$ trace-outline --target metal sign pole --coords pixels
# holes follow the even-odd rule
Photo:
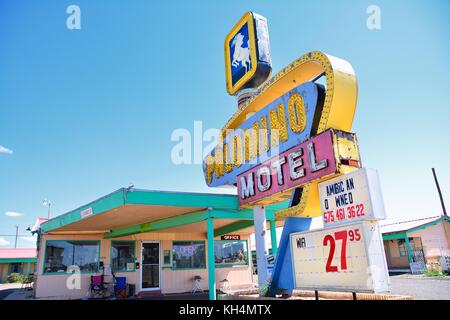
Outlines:
[[[261,206],[253,206],[253,214],[255,233],[255,239],[256,255],[257,263],[258,283],[260,295],[262,295],[263,288],[268,285],[268,276],[266,254],[266,244],[265,240],[266,230],[266,222],[265,207]]]

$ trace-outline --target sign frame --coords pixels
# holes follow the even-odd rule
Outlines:
[[[325,229],[318,229],[292,233],[289,236],[289,244],[292,258],[291,260],[293,273],[294,287],[298,289],[307,290],[333,291],[352,292],[379,293],[390,291],[390,281],[382,236],[377,221],[362,221]],[[293,238],[302,235],[307,235],[315,233],[328,234],[337,229],[350,229],[358,227],[364,235],[362,238],[367,265],[367,278],[365,287],[348,285],[336,285],[330,284],[320,285],[316,280],[315,285],[299,285],[296,272],[294,249],[294,243]],[[332,272],[335,280],[339,272]],[[368,284],[369,279],[371,279],[372,289]],[[378,253],[374,253],[374,249],[378,249]],[[379,279],[373,279],[374,274]],[[372,233],[368,236],[369,228]]]
[[[322,218],[324,229],[340,226],[346,224],[367,220],[382,220],[386,219],[386,214],[378,171],[374,169],[366,168],[362,168],[338,177],[323,181],[318,184],[321,209],[322,211]],[[342,196],[348,195],[352,203],[339,205],[333,205],[332,201],[328,201],[329,198]],[[334,191],[342,187],[345,191],[338,190],[339,192],[326,197],[327,187],[334,185],[329,191]],[[339,216],[334,212],[342,208],[344,219],[339,219]],[[356,217],[348,217],[351,212]],[[327,216],[334,221],[328,222]],[[351,206],[356,211],[350,212]],[[325,207],[325,200],[328,204],[328,208]],[[359,184],[355,184],[356,180]]]

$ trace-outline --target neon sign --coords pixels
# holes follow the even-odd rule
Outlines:
[[[255,81],[255,75],[263,57],[270,58],[270,52],[268,41],[267,23],[263,17],[259,23],[254,13],[247,13],[235,26],[225,39],[225,57],[227,84],[227,91],[233,95],[244,88],[257,88],[255,94],[240,106],[238,111],[232,116],[223,128],[215,148],[204,158],[203,169],[206,183],[210,186],[239,185],[238,176],[256,168],[265,162],[280,154],[329,129],[347,131],[351,130],[357,99],[357,80],[352,66],[346,61],[318,51],[307,53],[290,64],[270,79],[264,82]],[[300,190],[301,197],[297,204],[291,207],[277,212],[277,217],[298,216],[320,216],[322,212],[318,192],[318,183],[322,181],[322,177],[291,187],[287,185],[273,194],[266,193],[270,204],[276,195],[282,194],[281,201],[289,197],[284,193],[295,188]],[[346,152],[343,146],[338,156],[344,160],[359,160],[358,147],[349,142],[350,148]],[[303,86],[310,88],[305,91],[317,90],[317,99],[308,100],[307,96],[297,90]],[[325,79],[323,88],[316,83],[319,78]],[[360,165],[353,165],[352,171]],[[256,202],[264,203],[262,198]],[[239,199],[241,190],[238,188]]]
[[[239,202],[240,206],[253,205],[266,205],[285,200],[290,198],[290,194],[286,192],[296,187],[315,180],[332,177],[343,172],[352,170],[360,165],[359,156],[350,159],[341,155],[339,145],[340,141],[345,140],[347,145],[352,144],[357,149],[356,139],[354,134],[334,130],[330,129],[280,154],[258,166],[238,176],[238,186]]]
[[[312,132],[317,131],[318,121],[322,108],[324,92],[323,86],[308,82],[295,88],[277,99],[249,118],[237,128],[233,130],[228,130],[226,135],[223,139],[205,159],[204,172],[208,186],[235,185],[237,176],[274,156],[295,146],[309,138]]]

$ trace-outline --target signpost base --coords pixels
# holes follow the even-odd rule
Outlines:
[[[257,266],[258,280],[259,292],[261,296],[264,290],[268,284],[268,278],[267,265],[266,254],[267,256],[265,239],[266,231],[266,221],[265,208],[262,206],[254,206],[253,211],[255,234],[255,242],[256,252]]]
[[[309,231],[312,219],[310,218],[302,218],[288,217],[285,221],[275,261],[275,264],[269,289],[269,296],[274,296],[280,290],[285,294],[291,295],[293,290],[295,287],[292,264],[292,257],[290,247],[290,234],[296,232]]]

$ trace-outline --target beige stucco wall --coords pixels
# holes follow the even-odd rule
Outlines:
[[[35,293],[37,298],[42,298],[57,297],[69,299],[78,299],[83,297],[88,293],[91,274],[71,275],[64,274],[50,275],[43,274],[43,268],[45,245],[46,240],[94,240],[101,241],[100,248],[100,258],[107,268],[110,264],[110,251],[111,239],[105,239],[100,235],[42,235],[40,242],[40,250],[38,255],[37,276],[37,280],[35,286]],[[171,293],[188,292],[192,290],[192,278],[198,274],[203,278],[201,285],[203,290],[208,290],[208,273],[207,269],[186,270],[174,270],[167,268],[162,268],[163,264],[163,254],[164,250],[172,250],[172,241],[181,240],[204,240],[207,248],[207,243],[204,234],[192,233],[145,233],[137,235],[113,239],[112,241],[117,240],[136,240],[136,245],[137,261],[140,262],[141,256],[141,252],[140,248],[142,241],[160,241],[161,245],[160,256],[161,265],[160,280],[161,293]],[[220,281],[227,278],[231,288],[246,287],[252,285],[252,278],[251,261],[248,266],[235,268],[216,268],[216,287],[220,288]],[[140,269],[133,272],[129,272],[117,273],[117,276],[123,276],[127,277],[127,282],[136,285],[136,291],[140,292]],[[80,278],[80,289],[68,289],[67,282],[72,280],[75,276]],[[251,260],[250,243],[247,235],[241,235],[241,240],[248,240],[248,251],[249,259]]]
[[[449,224],[449,223],[445,221],[425,228],[414,232],[408,233],[408,237],[420,237],[421,239],[424,252],[426,259],[432,258],[439,257],[445,252],[449,250],[449,241],[446,234],[444,223]]]
[[[427,263],[438,263],[441,256],[444,255],[449,255],[450,249],[450,223],[447,221],[443,221],[435,225],[429,226],[423,229],[408,233],[408,237],[413,239],[409,241],[413,242],[417,248],[423,247],[425,258],[427,259]],[[409,262],[407,256],[400,257],[398,246],[396,240],[390,241],[385,241],[385,247],[388,265],[389,268],[409,268]]]
[[[387,258],[388,268],[409,268],[409,263],[408,256],[400,256],[397,240],[387,240],[389,241],[385,241]]]

